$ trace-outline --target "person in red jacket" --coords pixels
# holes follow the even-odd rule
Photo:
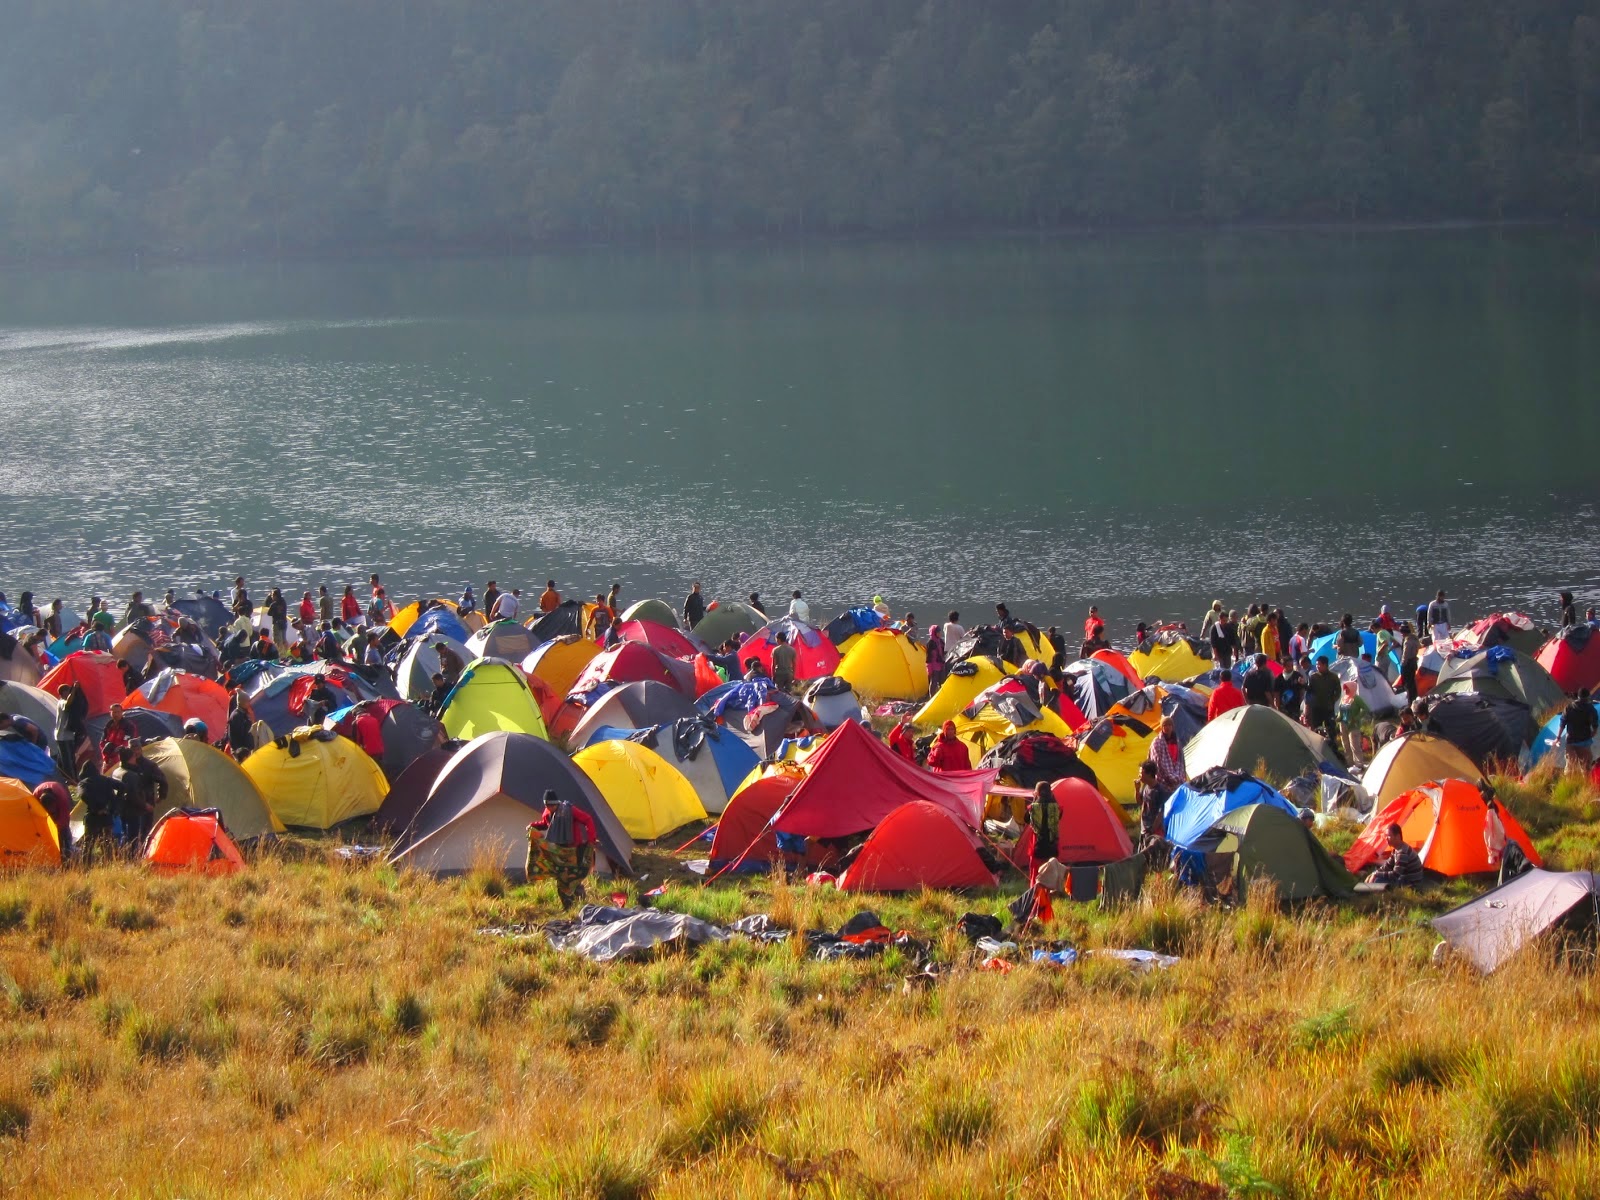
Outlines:
[[[1207,720],[1211,721],[1236,708],[1244,706],[1247,702],[1242,690],[1234,683],[1231,672],[1223,672],[1221,681],[1210,696],[1207,709]]]
[[[930,769],[942,772],[972,770],[970,753],[966,745],[958,739],[954,722],[947,720],[930,748],[927,763]]]
[[[916,764],[918,760],[911,720],[911,714],[908,712],[901,715],[896,725],[891,729],[888,739],[889,748],[910,762]]]
[[[566,801],[559,800],[554,790],[546,790],[543,797],[544,807],[539,817],[528,826],[529,847],[525,872],[529,882],[547,878],[554,881],[562,909],[570,908],[581,893],[582,885],[593,866],[597,828],[590,814]]]

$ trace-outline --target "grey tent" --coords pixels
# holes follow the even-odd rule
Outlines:
[[[1467,693],[1516,702],[1527,706],[1536,714],[1545,714],[1564,707],[1568,697],[1549,672],[1530,654],[1521,653],[1508,646],[1497,646],[1490,649],[1447,659],[1432,690],[1438,696]]]
[[[502,620],[486,626],[473,634],[465,644],[470,658],[497,658],[513,663],[519,663],[543,641],[534,632],[514,621]]]
[[[581,635],[584,631],[585,612],[583,604],[574,600],[567,600],[549,612],[545,613],[530,623],[528,627],[538,645],[562,636]]]
[[[452,741],[427,751],[416,758],[395,778],[379,810],[371,819],[370,827],[374,832],[400,838],[404,837],[444,768],[465,743]]]
[[[663,601],[656,599],[644,599],[635,603],[620,613],[618,619],[620,623],[635,621],[648,621],[674,629],[681,628],[681,622],[675,610]]]
[[[576,750],[587,746],[597,731],[606,726],[635,729],[670,723],[697,714],[693,701],[682,692],[662,682],[650,680],[626,683],[611,690],[592,703],[567,738],[568,744]]]
[[[1593,929],[1600,921],[1600,879],[1591,871],[1553,872],[1533,868],[1479,897],[1433,920],[1432,925],[1452,947],[1485,973],[1494,971],[1529,942],[1555,927]]]

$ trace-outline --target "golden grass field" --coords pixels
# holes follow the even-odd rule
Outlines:
[[[1600,982],[1585,964],[1532,953],[1485,979],[1460,964],[1431,965],[1428,917],[1475,892],[1467,884],[1286,911],[1260,892],[1238,911],[1215,911],[1155,880],[1139,903],[1111,913],[1061,902],[1050,934],[1084,947],[1147,947],[1183,956],[1176,968],[1146,973],[1092,957],[1075,967],[983,972],[953,924],[966,909],[999,912],[1003,897],[940,894],[868,899],[766,881],[705,888],[678,881],[658,903],[718,920],[761,911],[791,926],[835,928],[861,906],[930,941],[949,969],[936,987],[907,990],[898,952],[864,963],[815,963],[793,944],[731,943],[604,967],[478,929],[556,915],[550,886],[514,887],[488,870],[445,881],[327,860],[316,845],[267,853],[234,878],[155,877],[134,863],[0,878],[0,1192],[29,1197],[710,1197],[714,1196],[1409,1197],[1566,1197],[1600,1195]],[[1525,786],[1500,780],[1502,796],[1560,868],[1600,864],[1600,811],[1589,789],[1547,777]],[[674,867],[667,855],[641,854],[649,888]]]

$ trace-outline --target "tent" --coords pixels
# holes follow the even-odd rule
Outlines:
[[[377,683],[344,664],[320,662],[262,671],[250,678],[243,688],[249,696],[257,720],[265,723],[276,736],[283,736],[305,724],[307,697],[316,677],[324,678],[334,699],[330,712],[367,700],[399,697],[386,675]]]
[[[565,635],[543,643],[521,661],[522,668],[528,675],[535,675],[544,680],[557,695],[566,695],[590,661],[600,653],[600,648],[594,641],[574,635]]]
[[[1403,794],[1378,809],[1345,857],[1345,865],[1352,871],[1363,871],[1387,857],[1387,828],[1392,824],[1400,824],[1405,842],[1420,852],[1424,868],[1448,876],[1486,873],[1498,869],[1498,863],[1490,863],[1485,835],[1489,809],[1477,784],[1459,780],[1428,782]],[[1497,805],[1508,843],[1515,842],[1535,866],[1544,865],[1526,832],[1503,805]]]
[[[1534,868],[1516,876],[1492,890],[1432,920],[1433,928],[1459,953],[1487,974],[1517,954],[1526,944],[1555,927],[1591,931],[1600,923],[1600,878],[1590,871],[1552,872]]]
[[[1123,675],[1133,690],[1145,687],[1145,682],[1129,659],[1114,649],[1102,648],[1089,657],[1094,660],[1106,663]]]
[[[466,740],[491,731],[519,732],[543,738],[547,736],[546,726],[538,704],[522,671],[510,662],[498,660],[480,660],[470,663],[446,698],[438,716],[448,737]]]
[[[430,700],[433,690],[432,675],[440,670],[437,646],[446,645],[464,664],[472,661],[473,655],[468,652],[464,641],[442,634],[432,634],[409,640],[395,667],[395,686],[402,698],[418,703]]]
[[[581,601],[567,600],[548,613],[535,612],[525,619],[524,623],[539,644],[555,639],[570,636],[583,636],[588,609]]]
[[[739,788],[729,800],[715,829],[710,851],[710,862],[715,869],[735,861],[774,863],[782,861],[783,857],[770,824],[801,779],[801,771],[792,767],[770,772]]]
[[[913,723],[924,728],[935,728],[955,716],[975,701],[979,694],[1013,673],[1013,668],[994,657],[979,656],[963,660],[952,667],[936,692],[913,716]]]
[[[627,642],[639,642],[662,654],[676,658],[691,658],[703,648],[675,626],[644,620],[633,620],[620,623],[618,627],[618,639]]]
[[[1112,706],[1107,715],[1111,717],[1123,716],[1132,718],[1152,729],[1158,729],[1163,716],[1172,716],[1179,741],[1186,742],[1199,733],[1206,722],[1207,704],[1200,694],[1180,684],[1149,684],[1132,692]]]
[[[54,722],[56,718],[56,697],[48,694],[36,687],[12,681],[0,681],[0,711],[32,721],[49,737],[53,737]]]
[[[737,658],[741,673],[749,658],[757,658],[770,674],[772,664],[772,652],[776,646],[778,633],[784,633],[796,653],[795,679],[807,680],[835,675],[842,661],[840,654],[831,641],[817,628],[791,617],[782,617],[772,621],[748,637],[739,647]],[[926,692],[926,670],[924,666],[924,688]]]
[[[702,693],[695,701],[696,711],[713,716],[719,723],[742,739],[761,757],[771,757],[788,735],[800,711],[799,701],[789,694],[779,691],[768,682],[750,682],[734,680]],[[746,728],[745,722],[748,716],[764,704],[773,706],[754,731]]]
[[[917,700],[927,695],[929,682],[924,651],[903,632],[887,628],[878,628],[865,633],[853,644],[832,673],[847,680],[860,696],[879,700]]]
[[[1024,687],[1014,680],[1008,679],[983,693],[954,720],[958,737],[974,751],[974,758],[979,757],[1008,739],[1024,732],[1045,733],[1063,739],[1071,737],[1073,732],[1054,711],[1037,707]]]
[[[1299,810],[1276,790],[1243,771],[1212,770],[1194,777],[1173,792],[1164,806],[1165,837],[1173,845],[1188,849],[1200,845],[1216,823],[1229,813],[1253,805],[1269,805],[1299,822]]]
[[[1356,683],[1358,696],[1364,701],[1376,717],[1391,716],[1406,703],[1393,689],[1385,676],[1373,665],[1362,660],[1343,657],[1330,664],[1330,670],[1340,679],[1341,684]]]
[[[378,811],[373,817],[369,827],[376,833],[394,837],[403,836],[425,801],[439,775],[463,744],[458,741],[449,741],[428,751],[417,758],[392,780],[390,789]]]
[[[0,777],[15,778],[31,789],[46,781],[59,779],[59,769],[51,755],[39,746],[17,734],[11,734],[0,738]]]
[[[216,810],[178,809],[165,814],[154,825],[145,845],[144,858],[158,872],[167,874],[189,872],[217,876],[231,874],[244,868],[244,860],[239,848],[227,831],[225,823]]]
[[[1322,763],[1336,761],[1334,753],[1323,737],[1275,709],[1260,705],[1243,705],[1210,722],[1184,746],[1185,762],[1191,778],[1215,767],[1254,772],[1259,770],[1276,779],[1289,780],[1309,770],[1318,770]]]
[[[496,658],[519,664],[540,645],[540,640],[531,630],[515,621],[500,620],[486,626],[470,636],[465,643],[468,653],[467,658]]]
[[[621,623],[638,621],[649,622],[682,632],[682,626],[678,613],[668,604],[660,599],[648,598],[636,602],[621,612],[618,618]]]
[[[595,656],[585,667],[569,690],[569,694],[587,691],[601,683],[617,684],[652,681],[666,684],[691,697],[694,693],[693,664],[666,656],[638,642],[623,642]]]
[[[741,637],[753,633],[766,625],[768,617],[741,601],[717,601],[694,627],[692,632],[710,647],[717,648],[730,638]]]
[[[813,715],[824,730],[830,730],[847,721],[867,721],[867,716],[854,690],[846,680],[830,675],[813,680],[805,691],[804,700]]]
[[[276,817],[254,781],[237,762],[214,747],[195,740],[169,738],[145,744],[142,755],[162,770],[168,784],[167,807],[155,815],[181,809],[217,811],[233,836],[246,841],[285,830],[282,822]]]
[[[608,726],[619,728],[640,729],[696,716],[697,710],[689,697],[665,683],[651,681],[628,683],[600,694],[585,708],[579,708],[565,739],[570,746],[580,748],[589,744],[601,728]],[[560,733],[572,711],[565,709],[558,715],[556,733]]]
[[[1048,782],[1067,777],[1082,778],[1099,788],[1099,783],[1094,771],[1080,759],[1076,742],[1041,733],[1026,732],[1009,739],[994,747],[983,756],[979,765],[1000,771],[999,781],[1009,785],[1030,788],[1041,782]]]
[[[1337,643],[1339,634],[1337,630],[1312,640],[1308,653],[1314,669],[1319,657],[1328,657],[1331,668],[1339,655]],[[1377,646],[1377,634],[1369,630],[1358,630],[1363,654],[1373,659],[1374,663],[1384,669],[1399,665],[1394,651],[1389,652],[1390,663],[1376,664]]]
[[[1524,774],[1546,765],[1560,769],[1565,767],[1566,736],[1560,727],[1562,713],[1557,713],[1549,718],[1536,732],[1532,745],[1523,751],[1518,763]]]
[[[0,778],[0,868],[15,868],[60,865],[61,860],[58,834],[54,823],[25,783],[13,778]]]
[[[351,819],[376,813],[389,787],[380,767],[357,745],[345,738],[320,730],[313,732],[298,732],[252,753],[241,766],[267,801],[275,817],[286,826],[325,829]]]
[[[127,691],[126,683],[116,660],[111,654],[91,651],[77,651],[67,656],[39,680],[37,686],[51,698],[59,697],[59,688],[75,682],[81,685],[88,703],[90,716],[105,715],[112,704],[121,702]]]
[[[1539,664],[1545,668],[1564,692],[1574,694],[1582,688],[1600,689],[1600,636],[1593,625],[1582,623],[1565,629],[1541,648],[1536,656]]]
[[[1235,884],[1235,895],[1243,898],[1256,878],[1273,882],[1280,900],[1291,901],[1322,897],[1344,898],[1353,894],[1355,881],[1344,865],[1332,856],[1298,818],[1269,803],[1256,803],[1228,810],[1211,828],[1216,844],[1202,843],[1209,854],[1231,855],[1230,873]]]
[[[1160,634],[1143,649],[1134,651],[1128,658],[1129,665],[1146,681],[1179,682],[1192,678],[1209,670],[1212,666],[1208,651],[1200,642],[1177,634]]]
[[[891,812],[874,830],[838,883],[840,891],[904,892],[929,888],[993,888],[997,880],[977,852],[982,840],[942,806],[924,801],[910,801]]]
[[[1537,729],[1531,710],[1517,701],[1481,694],[1459,692],[1430,698],[1426,728],[1450,741],[1482,767],[1494,762],[1514,763],[1519,761],[1524,748],[1531,745]]]
[[[1567,701],[1565,693],[1546,669],[1533,658],[1506,645],[1497,645],[1481,651],[1455,652],[1443,665],[1432,690],[1436,694],[1445,695],[1461,692],[1507,699],[1527,706],[1534,714],[1542,715],[1563,707]]]
[[[691,823],[708,820],[708,813],[689,781],[659,755],[644,745],[623,739],[593,743],[573,756],[573,762],[591,778],[627,832],[636,841],[651,841]]]
[[[186,720],[192,718],[201,720],[206,726],[209,738],[220,739],[226,733],[229,705],[229,692],[219,682],[183,671],[164,669],[143,683],[122,701],[124,708],[143,707],[169,713]]]
[[[222,601],[207,595],[199,595],[192,597],[175,599],[170,608],[193,621],[208,638],[216,639],[221,630],[231,624],[234,619],[233,615]],[[63,633],[69,627],[64,620]]]
[[[1508,645],[1520,653],[1531,657],[1536,656],[1548,639],[1548,632],[1539,628],[1529,615],[1515,613],[1495,613],[1479,620],[1458,633],[1458,640],[1475,649],[1487,649],[1497,645]]]
[[[525,877],[528,826],[542,810],[545,790],[589,813],[596,823],[603,862],[597,860],[597,868],[631,874],[632,841],[594,784],[564,753],[545,740],[529,735],[502,731],[486,734],[460,748],[442,770],[389,857],[393,863],[437,874],[460,874],[480,864],[495,864],[513,877]]]
[[[1130,680],[1112,665],[1102,660],[1090,658],[1077,660],[1064,668],[1063,690],[1068,693],[1088,721],[1094,721],[1106,715],[1117,702],[1127,697],[1134,688]]]
[[[1419,732],[1393,738],[1377,752],[1363,774],[1363,784],[1371,794],[1377,808],[1381,809],[1403,793],[1433,780],[1459,779],[1474,783],[1482,773],[1469,757],[1445,738]]]
[[[1126,717],[1108,717],[1100,720],[1078,737],[1078,759],[1092,770],[1104,794],[1118,804],[1131,805],[1137,802],[1136,787],[1140,765],[1148,755],[1150,742],[1156,735],[1154,729],[1135,719]]]
[[[367,749],[364,739],[359,736],[359,723],[370,715],[377,723],[377,738],[381,746],[376,758],[391,783],[418,757],[444,742],[446,737],[442,725],[420,707],[405,701],[385,699],[370,701],[329,715],[323,724]]]
[[[1068,777],[1057,780],[1051,786],[1051,792],[1060,810],[1057,859],[1066,864],[1103,864],[1121,860],[1133,854],[1133,847],[1124,824],[1094,784],[1081,778]]]
[[[829,622],[824,628],[825,633],[843,655],[863,633],[884,626],[885,621],[872,607],[859,606],[847,610]]]
[[[391,623],[391,627],[408,641],[426,638],[445,637],[456,643],[466,643],[474,633],[457,613],[452,603],[446,601],[444,606],[434,608],[414,619],[404,628],[398,627],[399,616]],[[407,606],[407,612],[415,606]],[[464,661],[471,656],[463,655]]]
[[[807,773],[777,821],[779,831],[814,837],[840,837],[875,828],[894,809],[917,799],[941,805],[970,828],[980,825],[986,794],[998,773],[993,770],[939,773],[928,772],[902,758],[861,725],[850,721],[832,731],[806,761]]]
[[[0,680],[39,686],[44,673],[39,661],[14,638],[9,635],[0,637]]]
[[[708,813],[720,813],[743,780],[760,765],[760,759],[747,743],[715,722],[697,715],[643,728],[624,729],[610,726],[599,727],[586,744],[609,740],[627,739],[648,747],[681,772],[690,783]]]

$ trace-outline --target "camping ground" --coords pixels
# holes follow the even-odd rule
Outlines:
[[[604,967],[553,951],[544,940],[479,933],[555,916],[550,886],[516,887],[490,869],[447,880],[330,858],[325,844],[288,843],[230,878],[158,877],[133,864],[0,878],[0,1191],[14,1195],[439,1197],[988,1196],[1570,1197],[1599,1194],[1600,986],[1589,964],[1536,949],[1486,978],[1460,963],[1432,964],[1429,918],[1482,889],[1464,883],[1286,911],[1260,891],[1237,911],[1212,910],[1156,879],[1137,903],[1112,912],[1061,902],[1047,934],[1083,948],[1141,947],[1180,956],[1176,967],[1145,972],[1089,955],[1074,966],[985,971],[954,926],[965,910],[997,912],[1010,894],[868,897],[765,880],[697,887],[664,854],[640,853],[645,888],[676,879],[655,903],[721,922],[762,911],[787,928],[836,928],[863,906],[929,942],[948,970],[937,985],[906,988],[911,965],[892,949],[876,960],[821,963],[804,957],[802,943],[732,942]],[[1496,786],[1555,868],[1600,866],[1600,801],[1588,787],[1547,774]],[[1346,826],[1326,836],[1341,851],[1356,831]],[[613,889],[592,879],[592,900]]]

